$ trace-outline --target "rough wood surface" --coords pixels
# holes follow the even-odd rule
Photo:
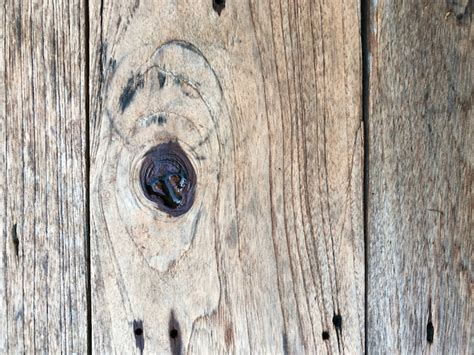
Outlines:
[[[369,176],[368,333],[368,353],[409,353],[472,354],[473,290],[472,178],[473,174],[473,139],[474,117],[472,109],[473,75],[472,1],[371,1],[370,43]]]
[[[92,323],[93,351],[100,353],[175,353],[267,353],[362,352],[364,347],[364,265],[362,201],[362,167],[360,15],[359,1],[228,1],[224,8],[207,1],[158,1],[112,2],[91,3],[91,109]],[[138,179],[142,157],[154,144],[178,140],[196,168],[198,185],[195,203],[188,213],[174,219],[155,209],[143,194]]]
[[[85,199],[85,154],[84,15],[81,1],[4,1],[1,6],[0,53],[1,94],[0,105],[0,315],[0,354],[63,353],[87,353],[87,319],[85,233],[86,228]]]

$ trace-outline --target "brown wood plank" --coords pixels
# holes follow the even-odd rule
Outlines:
[[[362,352],[364,347],[364,260],[362,204],[362,167],[360,14],[359,1],[228,1],[225,7],[207,1],[156,1],[112,2],[91,3],[91,121],[92,311],[93,350],[99,353],[221,352],[242,353]],[[187,154],[198,175],[195,202],[187,213],[175,218],[157,209],[145,196],[139,181],[142,159],[152,146],[176,140]]]
[[[473,254],[472,222],[473,130],[472,94],[473,90],[472,1],[371,1],[370,22],[369,186],[368,331],[368,353],[409,353],[472,354]]]
[[[0,227],[1,236],[0,277],[0,354],[35,353],[87,353],[86,261],[85,254],[86,229],[85,202],[85,122],[84,11],[81,1],[8,1],[0,7],[1,21],[0,36],[2,49],[0,53],[1,94],[0,109]]]

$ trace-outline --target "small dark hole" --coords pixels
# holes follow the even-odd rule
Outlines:
[[[170,336],[173,340],[174,339],[178,337],[178,331],[176,329],[172,329],[170,332]]]
[[[434,335],[434,327],[432,322],[430,320],[427,325],[427,340],[429,343],[433,343]]]
[[[143,332],[142,328],[137,328],[134,330],[134,334],[137,336],[141,336],[143,333]]]
[[[324,340],[328,340],[330,336],[329,332],[327,331],[323,331],[322,334],[322,339]]]
[[[213,0],[213,9],[218,13],[219,17],[222,11],[225,7],[226,1],[224,0]]]
[[[335,314],[333,318],[333,325],[338,329],[342,328],[342,316],[339,314]]]

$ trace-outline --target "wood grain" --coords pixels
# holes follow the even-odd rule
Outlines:
[[[25,353],[83,353],[87,352],[86,244],[85,183],[87,179],[85,168],[85,103],[84,60],[85,50],[84,11],[81,1],[28,1],[4,1],[1,7],[0,52],[1,95],[0,104],[0,229],[1,236],[0,243],[0,354]]]
[[[474,116],[472,110],[473,74],[472,1],[438,1],[413,2],[383,1],[372,1],[370,11],[370,37],[369,176],[368,313],[367,336],[369,353],[438,353],[467,354],[472,352],[473,294],[473,250],[472,217],[473,138]]]
[[[230,1],[216,12],[211,1],[160,1],[104,2],[91,4],[91,191],[92,319],[93,351],[99,353],[267,353],[362,352],[364,348],[364,260],[362,202],[362,168],[360,12],[358,1]],[[143,156],[152,146],[176,140],[188,155],[198,175],[195,203],[187,213],[174,219],[156,209],[143,195],[138,177]]]

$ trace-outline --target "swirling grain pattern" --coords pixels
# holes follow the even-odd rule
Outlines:
[[[91,85],[91,170],[93,350],[102,353],[118,352],[173,353],[267,353],[361,352],[364,347],[364,263],[362,213],[362,158],[360,44],[358,17],[359,10],[357,1],[336,1],[323,7],[317,1],[289,2],[226,1],[215,12],[212,1],[172,2],[141,1],[129,5],[105,1],[91,6],[92,76],[101,79]],[[195,200],[188,212],[175,217],[161,211],[144,195],[139,178],[144,155],[154,146],[176,141],[192,163],[197,179]],[[141,323],[143,344],[133,326]]]

